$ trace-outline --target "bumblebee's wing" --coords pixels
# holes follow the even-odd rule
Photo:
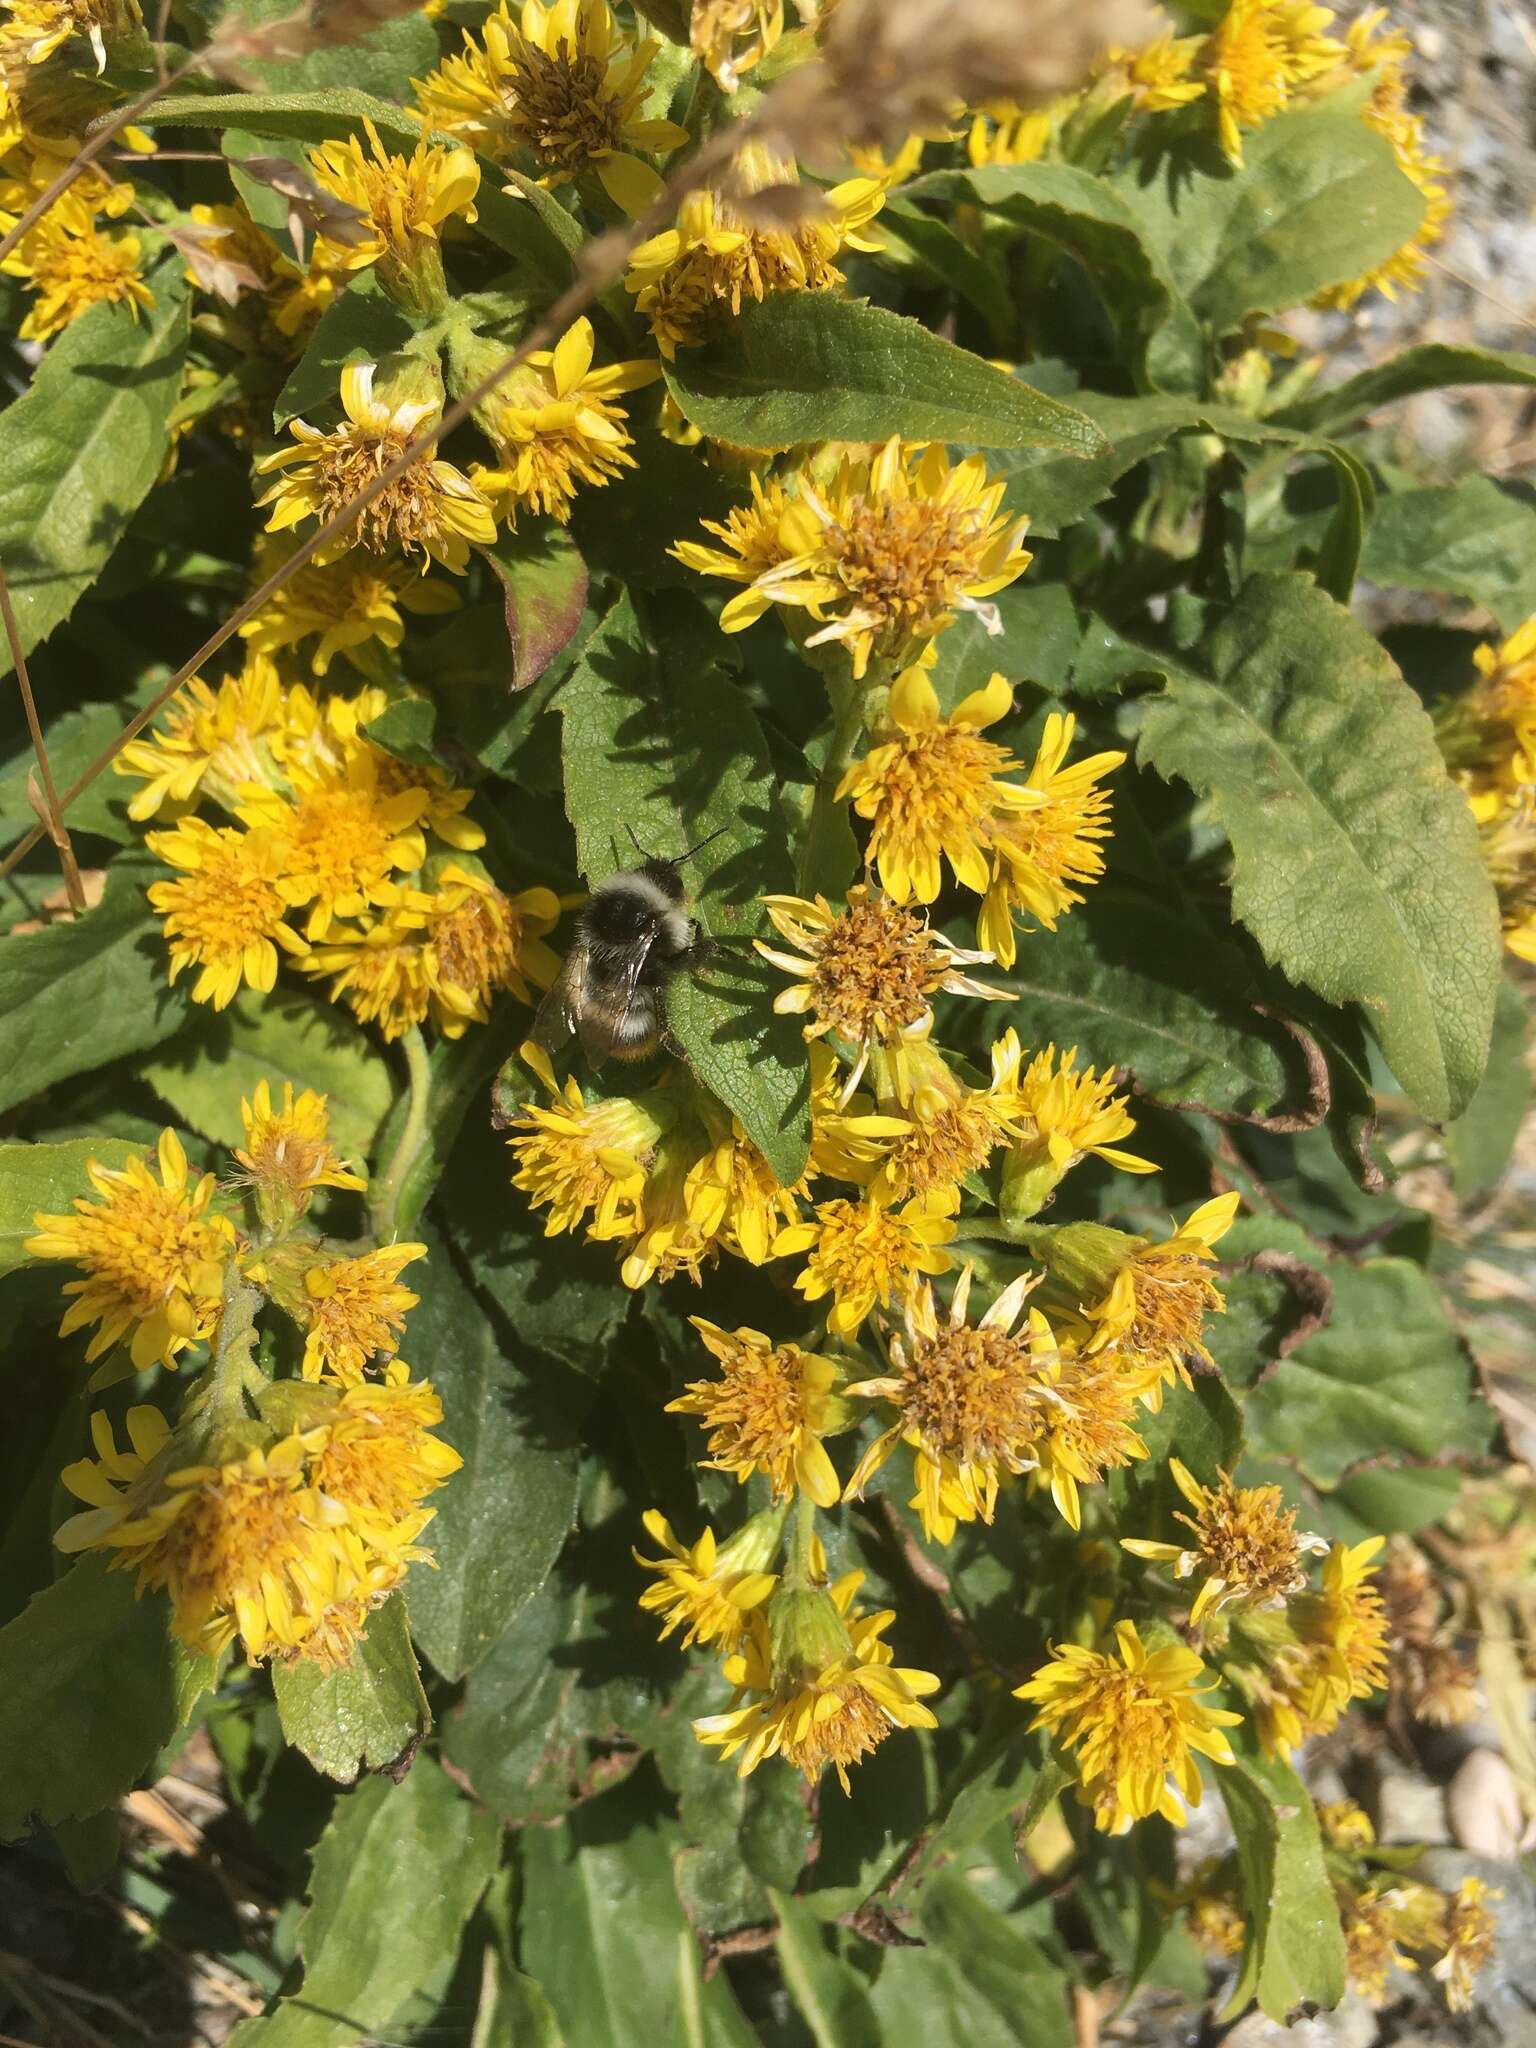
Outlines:
[[[596,1062],[622,1052],[628,1036],[625,1024],[645,976],[657,933],[649,931],[623,947],[596,943],[587,946],[582,970],[587,999],[581,1004],[574,1021],[589,1058]]]
[[[580,1020],[580,993],[587,969],[587,942],[578,934],[563,962],[558,976],[542,998],[532,1028],[533,1040],[552,1055],[562,1052],[576,1034]]]

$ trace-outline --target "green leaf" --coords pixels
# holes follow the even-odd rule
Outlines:
[[[273,1663],[273,1687],[285,1739],[304,1754],[319,1772],[348,1785],[364,1770],[403,1777],[431,1720],[412,1648],[405,1595],[397,1593],[369,1618],[366,1633],[347,1668],[327,1673],[310,1660]]]
[[[1367,528],[1375,509],[1376,493],[1369,471],[1357,456],[1333,443],[1323,449],[1335,472],[1338,488],[1338,501],[1311,567],[1320,588],[1347,608],[1357,579]]]
[[[946,222],[891,194],[881,212],[881,234],[886,243],[907,250],[930,275],[972,305],[988,323],[992,343],[999,354],[1012,354],[1018,321],[1002,266],[975,252]]]
[[[77,919],[0,937],[0,1109],[10,1108],[60,1080],[99,1069],[114,1059],[162,1043],[186,1021],[188,1002],[167,985],[165,947],[144,892],[147,883],[170,872],[155,863],[124,855],[111,865],[102,902]]]
[[[1499,1180],[1510,1158],[1533,1088],[1526,1056],[1528,1021],[1525,1000],[1511,982],[1504,980],[1499,987],[1487,1068],[1482,1081],[1462,1115],[1445,1126],[1444,1140],[1456,1190],[1464,1198],[1476,1190],[1490,1188]]]
[[[364,121],[372,120],[387,150],[409,154],[421,139],[420,128],[399,108],[365,90],[344,86],[317,90],[270,93],[204,93],[191,91],[167,96],[156,104],[155,119],[160,126],[232,128],[316,144],[334,138],[365,138]]]
[[[453,1962],[461,1934],[498,1861],[499,1833],[491,1817],[473,1808],[432,1759],[423,1756],[400,1785],[373,1777],[341,1797],[314,1853],[308,1888],[310,1904],[298,1928],[298,1948],[304,1964],[303,1984],[266,2018],[244,2022],[230,2036],[231,2048],[349,2048],[361,2039],[384,2035],[388,2022],[412,1993]]]
[[[1118,480],[1183,433],[1214,433],[1239,444],[1290,438],[1230,406],[1159,394],[1128,398],[1083,391],[1075,395],[1079,410],[1107,435],[1105,448],[1084,458],[1063,456],[1050,450],[1008,451],[993,461],[991,469],[1010,476],[1007,503],[1012,511],[1028,515],[1033,537],[1052,538],[1067,529],[1110,494]]]
[[[413,1572],[411,1583],[412,1626],[418,1643],[441,1674],[457,1679],[476,1664],[543,1584],[574,1518],[578,1468],[574,1450],[561,1440],[535,1382],[501,1348],[498,1331],[457,1276],[449,1249],[439,1244],[416,1271],[421,1300],[410,1319],[410,1338],[444,1404],[445,1418],[439,1434],[461,1454],[465,1465],[438,1496],[429,1540],[439,1568]]]
[[[693,1941],[671,1883],[671,1857],[676,1838],[676,1824],[660,1816],[656,1779],[646,1771],[577,1809],[560,1829],[528,1828],[519,1837],[523,1876],[520,1934],[520,1960],[548,1997],[568,2041],[586,2048],[635,2048],[636,2043],[676,2040],[677,1989],[670,1963],[681,1940]]]
[[[785,1985],[817,2048],[882,2048],[886,2039],[863,1978],[828,1947],[824,1927],[808,1907],[781,1892],[769,1892],[778,1925],[777,1951]]]
[[[1536,383],[1536,358],[1525,352],[1502,351],[1441,343],[1429,343],[1413,347],[1328,389],[1316,390],[1274,412],[1273,422],[1318,435],[1335,435],[1393,401],[1429,390],[1488,384],[1529,386]]]
[[[535,683],[573,638],[583,617],[588,591],[588,570],[565,528],[550,521],[500,535],[494,547],[480,550],[501,582],[511,654],[510,689],[520,692]]]
[[[324,313],[273,406],[273,425],[280,430],[294,416],[312,413],[339,402],[341,369],[355,361],[376,361],[405,347],[415,331],[410,319],[390,300],[370,268],[355,276]]]
[[[35,1213],[66,1213],[77,1197],[96,1198],[86,1170],[89,1161],[109,1170],[121,1170],[131,1159],[143,1157],[140,1148],[115,1138],[77,1138],[59,1143],[31,1143],[16,1141],[0,1143],[0,1273],[12,1271],[29,1263],[22,1242],[35,1233]]]
[[[247,990],[223,1013],[200,1007],[191,1025],[138,1070],[183,1123],[226,1149],[245,1143],[240,1107],[263,1078],[280,1104],[284,1082],[291,1082],[297,1094],[310,1087],[327,1096],[332,1141],[339,1155],[360,1164],[368,1159],[396,1092],[388,1061],[373,1042],[344,1012],[316,997],[281,987],[263,996]]]
[[[108,1571],[103,1561],[88,1556],[33,1599],[23,1613],[0,1631],[0,1752],[8,1759],[0,1781],[0,1840],[25,1834],[35,1814],[49,1825],[94,1814],[123,1796],[151,1766],[162,1746],[182,1723],[198,1695],[214,1683],[214,1659],[187,1657],[168,1636],[168,1605],[160,1592],[136,1600],[131,1574]]]
[[[1237,327],[1249,316],[1300,304],[1327,287],[1351,280],[1382,263],[1417,232],[1424,214],[1424,197],[1396,165],[1390,144],[1363,122],[1345,94],[1290,110],[1244,136],[1245,166],[1233,170],[1212,153],[1211,174],[1192,173],[1186,152],[1170,150],[1150,174],[1141,160],[1116,175],[1115,183],[1161,254],[1174,283],[1218,335]]]
[[[1206,798],[1233,851],[1233,909],[1275,965],[1334,1004],[1362,1002],[1402,1085],[1431,1119],[1459,1114],[1479,1082],[1487,1052],[1501,957],[1496,911],[1468,807],[1445,773],[1428,718],[1373,636],[1300,575],[1255,576],[1201,651],[1206,674],[1170,670],[1164,693],[1148,704],[1139,735],[1138,754],[1166,777],[1181,777]]]
[[[1016,994],[1007,1016],[1027,1046],[1077,1046],[1082,1064],[1130,1069],[1140,1091],[1167,1102],[1197,1102],[1253,1115],[1274,1108],[1288,1093],[1288,1067],[1272,1030],[1244,998],[1247,971],[1238,951],[1176,903],[1159,903],[1146,894],[1105,883],[1052,932],[1021,936],[1015,969],[989,977]]]
[[[788,886],[789,856],[777,798],[777,779],[761,729],[742,695],[715,663],[715,647],[692,608],[669,621],[660,654],[650,644],[627,594],[598,627],[561,694],[566,806],[577,836],[581,870],[591,885],[637,862],[632,838],[653,853],[678,854],[720,829],[696,870],[695,916],[720,950],[696,971],[676,976],[669,994],[668,1023],[699,1079],[734,1111],[782,1184],[792,1184],[804,1170],[809,1141],[808,1079],[804,1044],[796,1021],[773,1014],[772,995],[746,944],[771,932],[757,899],[764,890]]]
[[[169,443],[166,418],[180,394],[188,331],[188,303],[179,256],[160,261],[145,278],[156,303],[136,319],[127,307],[98,305],[70,324],[48,349],[25,392],[0,415],[0,558],[9,584],[23,650],[28,653],[67,619],[106,564],[137,508],[159,476]],[[8,640],[0,634],[0,677],[13,668]]]
[[[1319,1261],[1332,1285],[1332,1312],[1327,1324],[1284,1358],[1249,1392],[1244,1410],[1250,1448],[1257,1456],[1290,1459],[1318,1487],[1334,1488],[1354,1464],[1379,1459],[1428,1461],[1485,1451],[1491,1438],[1494,1418],[1479,1396],[1471,1366],[1433,1280],[1405,1258],[1368,1258],[1358,1265],[1345,1260]]]
[[[1536,507],[1480,475],[1452,485],[1394,492],[1380,500],[1362,561],[1363,573],[1379,584],[1460,596],[1488,607],[1508,634],[1536,609]]]
[[[915,1930],[927,1945],[921,1949],[895,1949],[885,1952],[872,1998],[890,2040],[920,2040],[926,2048],[1072,2048],[1074,2033],[1069,2019],[1067,1977],[1035,1940],[981,1897],[966,1876],[944,1871],[931,1880],[922,1895]]]
[[[86,704],[52,721],[44,730],[55,787],[63,791],[115,740],[126,720],[125,709],[116,704]],[[68,809],[69,830],[77,842],[82,834],[91,834],[123,844],[132,843],[139,831],[127,817],[127,786],[109,771],[98,777]],[[38,824],[38,816],[28,797],[28,781],[36,772],[36,758],[29,740],[0,769],[0,847],[8,847]]]
[[[1045,446],[1087,456],[1103,450],[1104,437],[1081,413],[1041,394],[913,321],[872,305],[822,292],[778,294],[744,311],[722,339],[684,352],[666,370],[667,387],[687,418],[709,435],[756,448],[786,448],[800,442],[827,439],[882,442],[897,433],[907,439],[955,442],[981,448]]]
[[[1232,2017],[1255,1997],[1266,2015],[1282,2024],[1303,2000],[1331,2008],[1339,2002],[1345,1987],[1345,1953],[1337,1909],[1325,1869],[1318,1824],[1311,1797],[1291,1766],[1262,1756],[1246,1726],[1232,1731],[1236,1763],[1215,1771],[1237,1841],[1247,1939],[1240,1975],[1222,2017]]]
[[[338,86],[375,95],[385,102],[410,99],[413,77],[425,76],[438,61],[438,43],[432,22],[419,10],[386,19],[365,33],[347,35],[345,42],[312,50],[296,60],[253,62],[248,66],[252,77],[263,88],[274,93],[321,90]],[[290,12],[287,0],[243,0],[238,9],[230,8],[229,15],[252,25],[270,23]]]
[[[470,2048],[568,2048],[552,2006],[537,1981],[504,1962],[494,1949],[488,1951]]]
[[[910,196],[966,201],[1033,233],[1075,260],[1089,277],[1114,325],[1122,349],[1136,365],[1145,367],[1149,340],[1165,324],[1171,331],[1161,339],[1157,365],[1181,387],[1193,382],[1200,364],[1200,338],[1194,318],[1132,205],[1106,180],[1069,165],[1034,163],[934,173],[907,188]]]

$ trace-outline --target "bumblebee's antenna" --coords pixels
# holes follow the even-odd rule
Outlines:
[[[656,855],[646,848],[639,839],[632,826],[627,826],[632,843],[647,861],[662,861],[671,866],[681,866],[726,831],[730,826],[721,826],[678,856],[674,857]]]

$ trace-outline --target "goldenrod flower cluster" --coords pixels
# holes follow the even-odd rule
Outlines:
[[[485,832],[465,814],[471,796],[435,768],[408,763],[370,741],[364,729],[391,701],[382,687],[318,698],[305,683],[284,683],[276,655],[258,651],[261,642],[288,648],[318,633],[315,664],[326,665],[336,646],[355,653],[362,635],[396,642],[402,630],[395,584],[342,563],[312,571],[297,593],[251,621],[253,645],[241,670],[212,687],[196,679],[149,737],[129,743],[114,763],[119,774],[142,783],[129,805],[133,817],[173,816],[175,824],[147,834],[148,845],[177,875],[150,887],[150,901],[164,919],[172,979],[193,970],[192,999],[223,1009],[245,988],[271,990],[283,957],[391,1040],[429,1019],[448,1038],[486,1020],[493,997],[507,989],[524,1003],[553,977],[554,959],[542,941],[557,921],[560,905],[548,889],[502,892],[474,858]],[[216,806],[226,823],[202,816],[201,805]]]
[[[1437,713],[1437,735],[1451,773],[1465,793],[1478,825],[1484,861],[1497,890],[1506,949],[1521,960],[1536,961],[1536,617],[1531,617],[1499,645],[1483,644],[1473,651],[1478,679]]]
[[[244,1139],[229,1177],[194,1176],[175,1132],[164,1131],[155,1154],[119,1170],[89,1168],[97,1199],[78,1199],[71,1214],[38,1214],[27,1254],[79,1267],[60,1334],[95,1324],[86,1360],[104,1359],[92,1387],[160,1365],[194,1375],[176,1423],[157,1405],[138,1402],[123,1417],[126,1445],[105,1408],[90,1419],[94,1455],[65,1467],[62,1483],[85,1506],[59,1528],[55,1541],[68,1554],[97,1549],[145,1589],[166,1589],[176,1633],[190,1651],[218,1656],[238,1639],[250,1660],[303,1658],[332,1669],[347,1663],[372,1611],[400,1584],[410,1563],[432,1559],[420,1540],[435,1511],[423,1503],[461,1461],[433,1431],[443,1416],[438,1396],[395,1355],[405,1313],[418,1298],[398,1284],[399,1270],[426,1250],[414,1243],[347,1251],[315,1230],[308,1213],[320,1190],[359,1191],[366,1183],[331,1147],[326,1098],[286,1083],[278,1100],[264,1079],[241,1105]],[[303,1335],[302,1378],[274,1380],[256,1361],[257,1315],[274,1308]]]
[[[1463,1878],[1454,1892],[1443,1891],[1403,1870],[1403,1851],[1378,1851],[1375,1830],[1367,1813],[1348,1798],[1315,1805],[1327,1873],[1339,1908],[1350,1985],[1368,2004],[1380,2008],[1405,1991],[1401,1973],[1424,1972],[1441,1987],[1449,2011],[1462,2014],[1471,2008],[1476,1980],[1492,1956],[1496,1926],[1492,1909],[1504,1894],[1474,1874]],[[1191,1933],[1204,1949],[1224,1956],[1239,1953],[1245,1934],[1235,1857],[1207,1860],[1172,1897],[1173,1905],[1184,1912]]]

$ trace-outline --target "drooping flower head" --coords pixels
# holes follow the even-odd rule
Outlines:
[[[1172,1563],[1177,1580],[1198,1576],[1200,1583],[1189,1615],[1191,1626],[1198,1626],[1204,1616],[1230,1607],[1261,1608],[1282,1606],[1306,1585],[1305,1553],[1327,1551],[1324,1539],[1296,1531],[1294,1510],[1283,1508],[1279,1486],[1237,1487],[1224,1473],[1215,1487],[1203,1487],[1176,1457],[1169,1458],[1169,1472],[1195,1515],[1178,1514],[1175,1518],[1192,1531],[1195,1541],[1189,1547],[1146,1539],[1122,1538],[1122,1547],[1149,1561]]]
[[[62,1336],[91,1323],[97,1326],[85,1353],[89,1364],[125,1339],[134,1371],[160,1364],[175,1369],[180,1352],[211,1337],[219,1319],[224,1270],[235,1249],[234,1225],[213,1209],[217,1182],[211,1173],[193,1179],[181,1141],[169,1128],[161,1133],[156,1152],[116,1170],[88,1162],[88,1175],[100,1200],[76,1199],[72,1214],[37,1213],[36,1232],[24,1245],[29,1257],[68,1261],[81,1267],[86,1277],[65,1283],[64,1294],[73,1297],[59,1329]]]
[[[537,1047],[526,1043],[520,1056],[538,1074],[550,1097],[548,1107],[526,1102],[515,1119],[507,1142],[517,1162],[512,1184],[527,1194],[534,1207],[547,1209],[545,1235],[555,1235],[584,1226],[589,1237],[600,1240],[629,1238],[643,1226],[642,1200],[657,1147],[675,1121],[674,1105],[659,1089],[634,1097],[620,1095],[588,1102],[574,1077],[557,1084],[546,1055]]]
[[[689,1383],[685,1394],[668,1404],[668,1411],[697,1416],[706,1431],[709,1467],[734,1474],[740,1484],[760,1470],[768,1480],[775,1500],[785,1500],[801,1489],[821,1507],[830,1507],[840,1498],[841,1486],[821,1439],[824,1433],[841,1426],[848,1412],[837,1394],[838,1368],[829,1360],[789,1344],[776,1345],[764,1334],[747,1326],[730,1332],[700,1316],[689,1318],[720,1367],[720,1378]]]
[[[1095,1827],[1106,1832],[1123,1833],[1135,1822],[1157,1812],[1177,1827],[1185,1824],[1185,1808],[1201,1804],[1202,1789],[1195,1752],[1224,1765],[1234,1761],[1225,1728],[1239,1724],[1242,1716],[1202,1704],[1207,1669],[1192,1651],[1174,1644],[1148,1652],[1133,1622],[1122,1621],[1114,1628],[1118,1657],[1066,1643],[1027,1683],[1015,1689],[1015,1696],[1038,1704],[1032,1729],[1045,1728],[1070,1752],[1079,1778],[1079,1797],[1094,1810]]]
[[[1083,1225],[1067,1226],[1052,1244],[1051,1265],[1065,1283],[1081,1282],[1095,1265],[1103,1279],[1113,1275],[1106,1292],[1085,1291],[1078,1296],[1091,1350],[1115,1347],[1125,1370],[1137,1377],[1150,1406],[1157,1407],[1160,1384],[1190,1383],[1190,1360],[1215,1368],[1202,1336],[1205,1314],[1224,1309],[1224,1299],[1209,1274],[1215,1245],[1231,1226],[1241,1199],[1236,1192],[1214,1198],[1196,1209],[1170,1237],[1156,1244]]]
[[[725,1661],[724,1676],[749,1696],[745,1705],[693,1721],[696,1737],[728,1759],[740,1752],[738,1775],[748,1776],[766,1756],[781,1755],[813,1784],[830,1763],[846,1795],[850,1789],[847,1769],[873,1751],[895,1727],[935,1727],[935,1717],[922,1701],[940,1687],[938,1677],[919,1669],[895,1667],[881,1635],[894,1619],[892,1610],[860,1616],[850,1610],[862,1574],[852,1573],[829,1589],[781,1586],[770,1601],[766,1621],[757,1621],[738,1653]]]
[[[288,424],[297,445],[280,448],[257,463],[259,472],[279,471],[279,479],[258,503],[271,508],[268,531],[286,531],[313,517],[324,522],[350,505],[381,471],[393,463],[440,409],[434,400],[375,396],[376,363],[352,363],[341,371],[340,392],[346,423],[327,434],[296,418]],[[341,543],[343,549],[354,541],[382,555],[397,547],[462,574],[468,566],[470,544],[489,545],[495,538],[495,516],[472,483],[452,465],[426,452],[364,509]]]
[[[1491,1959],[1495,1945],[1495,1921],[1489,1903],[1503,1899],[1504,1893],[1473,1873],[1463,1878],[1450,1904],[1446,1928],[1446,1949],[1442,1957],[1432,1966],[1432,1976],[1442,1984],[1450,2011],[1458,2013],[1470,2011],[1473,2003],[1475,1980]]]
[[[306,942],[286,921],[292,898],[285,891],[286,841],[272,831],[212,827],[199,817],[185,817],[174,830],[147,834],[149,850],[180,872],[175,880],[152,884],[146,893],[153,908],[162,914],[170,949],[170,981],[190,967],[199,970],[190,992],[193,1000],[225,1009],[244,985],[263,993],[274,987],[280,951],[296,956],[306,951]]]
[[[310,1263],[302,1275],[302,1294],[294,1299],[306,1332],[302,1371],[308,1381],[327,1376],[350,1384],[358,1382],[377,1353],[393,1355],[407,1315],[420,1298],[398,1280],[405,1266],[427,1255],[425,1244],[401,1241],[354,1257]]]
[[[778,1575],[770,1569],[779,1546],[784,1516],[782,1507],[755,1516],[723,1544],[707,1526],[692,1546],[679,1541],[667,1519],[653,1508],[641,1517],[647,1532],[664,1554],[654,1559],[632,1551],[635,1561],[657,1577],[638,1598],[641,1609],[662,1619],[661,1641],[685,1627],[679,1648],[716,1644],[727,1654],[736,1649],[748,1625],[748,1615],[763,1604],[778,1582]]]
[[[855,177],[807,199],[804,217],[795,226],[759,225],[757,213],[725,192],[707,187],[684,198],[676,227],[653,237],[634,252],[625,283],[664,357],[713,337],[748,304],[782,292],[830,290],[845,281],[834,260],[844,246],[871,252],[883,246],[869,233],[869,225],[884,203],[884,190],[876,179]],[[797,185],[795,165],[756,144],[748,144],[733,161],[730,171],[731,189],[743,201],[754,193]]]
[[[427,80],[416,82],[418,107],[424,124],[459,138],[500,165],[527,157],[541,183],[555,186],[592,169],[613,202],[630,214],[642,213],[660,187],[658,177],[642,156],[672,150],[689,139],[685,128],[646,111],[653,89],[646,75],[661,45],[654,39],[637,41],[618,27],[607,0],[526,0],[517,19],[503,0],[475,35],[466,31],[461,54],[447,58]]]
[[[1012,966],[1016,955],[1014,920],[1023,913],[1052,931],[1074,904],[1083,901],[1082,886],[1098,881],[1105,865],[1100,843],[1110,836],[1110,794],[1100,780],[1124,763],[1123,751],[1103,751],[1067,765],[1066,758],[1076,728],[1074,715],[1050,714],[1026,784],[1030,802],[1013,807],[994,821],[990,835],[992,869],[978,923],[978,938],[1004,966]]]
[[[405,614],[430,617],[456,608],[459,601],[454,588],[436,577],[421,575],[403,560],[377,561],[364,551],[356,551],[327,563],[310,562],[292,574],[239,630],[258,657],[290,653],[313,639],[314,645],[303,659],[316,677],[326,677],[338,653],[373,680],[382,680],[375,643],[393,652],[405,638]],[[264,571],[277,567],[279,543],[267,542],[262,561]]]
[[[1385,1540],[1376,1536],[1353,1546],[1335,1544],[1325,1561],[1322,1589],[1295,1595],[1286,1609],[1286,1627],[1275,1642],[1258,1633],[1254,1662],[1235,1666],[1232,1673],[1254,1700],[1261,1739],[1269,1752],[1285,1757],[1309,1735],[1329,1733],[1352,1702],[1386,1686],[1389,1629],[1372,1562]]]
[[[364,118],[368,149],[355,137],[325,142],[309,153],[318,185],[363,217],[357,238],[336,252],[341,267],[354,270],[374,265],[387,291],[422,313],[439,310],[446,298],[439,242],[440,226],[454,216],[473,223],[480,173],[472,149],[419,145],[407,158],[387,153],[371,120]]]
[[[850,1384],[848,1396],[882,1400],[897,1409],[896,1421],[868,1446],[849,1482],[844,1498],[859,1498],[872,1475],[903,1441],[913,1450],[914,1501],[929,1541],[951,1542],[959,1522],[992,1521],[1001,1477],[1035,1469],[1035,1448],[1053,1403],[1036,1354],[1055,1349],[1048,1323],[1036,1314],[1017,1328],[1033,1279],[1021,1275],[1002,1292],[974,1326],[966,1320],[973,1268],[967,1265],[958,1279],[948,1317],[940,1321],[929,1284],[916,1291],[907,1305],[904,1336],[891,1339],[892,1373]]]
[[[744,75],[777,45],[784,28],[784,0],[694,0],[689,21],[690,47],[725,93],[733,93]]]
[[[616,402],[620,395],[653,382],[661,374],[656,362],[632,360],[594,368],[594,332],[590,321],[582,317],[565,334],[553,349],[534,352],[478,407],[476,417],[498,449],[494,467],[474,466],[471,479],[500,519],[514,520],[521,509],[568,521],[578,487],[600,487],[634,465],[625,409]]]

